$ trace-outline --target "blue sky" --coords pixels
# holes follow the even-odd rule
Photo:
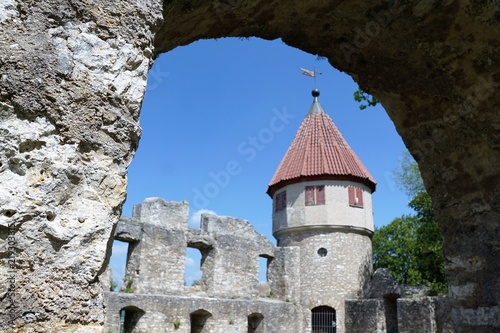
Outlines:
[[[251,222],[257,231],[274,240],[271,233],[271,199],[266,193],[267,185],[312,103],[311,91],[314,87],[314,79],[303,75],[299,67],[314,69],[323,74],[318,77],[316,84],[321,93],[319,101],[346,139],[377,181],[377,190],[373,196],[375,225],[380,227],[411,211],[407,206],[408,199],[392,181],[392,172],[398,165],[405,147],[393,124],[381,106],[360,110],[352,96],[358,86],[349,76],[333,68],[326,60],[285,45],[281,40],[267,41],[255,38],[246,39],[226,38],[200,41],[173,50],[160,56],[150,71],[145,99],[142,108],[140,121],[143,132],[138,151],[129,169],[128,197],[123,210],[123,216],[131,216],[133,206],[148,197],[160,197],[170,201],[186,200],[190,202],[190,225],[198,227],[200,210],[208,210],[218,214],[242,218]],[[123,276],[124,246],[116,245],[114,249],[111,265],[115,279]],[[188,283],[199,277],[199,257],[188,252],[186,279]]]

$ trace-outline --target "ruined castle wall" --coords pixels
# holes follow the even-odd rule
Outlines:
[[[289,246],[287,247],[281,247],[277,248],[275,257],[270,263],[268,271],[268,277],[270,289],[279,299],[296,303],[300,301],[301,272],[300,269],[300,248]]]
[[[135,293],[142,294],[184,294],[189,288],[184,287],[184,277],[186,250],[188,246],[200,249],[202,253],[202,275],[200,291],[209,296],[246,298],[258,296],[260,285],[258,278],[259,268],[259,256],[264,256],[272,262],[275,255],[276,247],[269,239],[257,233],[248,221],[229,217],[210,215],[202,215],[201,229],[187,228],[188,212],[189,206],[187,202],[168,202],[159,198],[147,198],[140,204],[134,206],[133,218],[122,218],[116,229],[115,238],[129,243],[129,250],[124,287]]]
[[[204,214],[202,217],[201,229],[202,233],[206,233],[216,240],[216,245],[214,250],[210,251],[207,260],[210,261],[210,272],[204,271],[204,274],[210,274],[210,282],[208,282],[206,291],[208,295],[227,297],[254,297],[258,295],[259,289],[258,271],[259,267],[259,256],[274,257],[275,247],[269,239],[255,232],[253,226],[245,220]]]
[[[447,298],[439,297],[410,297],[393,299],[387,298],[365,299],[347,300],[345,309],[346,321],[346,332],[351,333],[363,333],[367,332],[388,333],[455,333],[456,331],[452,326],[450,309]],[[487,330],[483,332],[491,332]]]
[[[269,239],[257,233],[247,221],[230,217],[202,214],[201,229],[186,229],[187,219],[187,202],[168,202],[158,198],[150,198],[135,206],[133,218],[122,218],[116,230],[115,238],[135,244],[130,252],[127,278],[133,279],[132,290],[106,294],[108,307],[105,328],[116,331],[120,330],[120,311],[124,311],[125,327],[146,332],[192,332],[192,326],[201,324],[191,316],[198,314],[208,315],[202,332],[248,332],[251,325],[256,333],[287,331],[291,332],[304,325],[303,317],[304,311],[298,302],[288,299],[298,294],[299,271],[293,267],[299,262],[297,248],[277,249]],[[201,287],[186,287],[182,285],[186,245],[199,248],[206,256],[202,265],[203,278]],[[270,285],[276,286],[275,279],[286,280],[282,299],[273,294],[259,296],[258,265],[259,255],[270,259]],[[289,273],[285,277],[280,273]]]
[[[345,333],[364,333],[368,332],[381,333],[397,333],[394,331],[387,331],[387,327],[385,315],[384,303],[384,299],[364,299],[360,300],[346,300],[345,305]]]
[[[140,235],[134,235],[140,239],[129,243],[129,255],[124,286],[138,293],[161,294],[178,294],[184,290],[184,269],[186,253],[186,241],[185,232],[187,228],[187,223],[189,206],[188,202],[168,202],[158,198],[149,198],[134,207],[133,217],[128,221],[129,227],[120,226],[117,230],[117,239],[126,239],[122,230],[126,228],[136,231],[140,228]],[[122,225],[124,220],[118,224]]]
[[[155,296],[112,293],[106,293],[109,306],[106,319],[106,328],[118,333],[120,320],[119,313],[122,308],[133,308],[142,310],[144,313],[139,320],[135,328],[139,331],[151,333],[187,333],[191,332],[191,324],[190,315],[195,312],[201,310],[208,312],[210,316],[205,324],[203,332],[222,333],[248,333],[249,317],[253,314],[260,314],[263,318],[255,332],[261,333],[282,332],[297,332],[297,327],[301,327],[303,318],[300,306],[289,303],[264,298],[251,300],[233,299],[219,299],[199,297],[195,298],[153,295]],[[174,321],[180,321],[180,326],[176,329],[174,325]]]

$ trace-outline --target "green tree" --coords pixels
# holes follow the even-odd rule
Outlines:
[[[419,170],[418,165],[409,152],[410,151],[403,151],[403,157],[399,160],[400,164],[398,168],[393,171],[393,176],[398,186],[406,193],[408,197],[413,198],[419,193],[426,191],[421,174]]]
[[[407,151],[401,160],[401,166],[394,172],[396,183],[412,198],[408,205],[417,213],[414,215],[404,216],[397,218],[386,226],[376,229],[373,237],[374,269],[384,267],[389,268],[400,283],[411,285],[426,285],[430,287],[430,294],[447,293],[447,285],[444,270],[442,251],[442,236],[432,208],[432,201],[425,189],[417,164]]]
[[[358,87],[358,88],[359,89],[354,92],[354,98],[356,102],[360,103],[359,108],[361,110],[363,110],[367,108],[367,107],[371,107],[376,106],[379,102],[376,98],[362,90],[362,89]],[[362,104],[365,103],[367,104]]]
[[[113,291],[111,292],[115,291],[115,290],[118,286],[117,282],[112,278],[110,278],[110,291]]]
[[[419,226],[416,230],[417,252],[416,256],[418,268],[422,275],[422,281],[431,287],[431,292],[435,294],[439,293],[444,294],[447,292],[447,283],[444,268],[442,249],[443,238],[438,224],[433,211],[431,198],[427,192],[423,191],[415,195],[408,205],[416,211],[416,216],[419,221]]]
[[[400,284],[413,285],[419,285],[422,278],[414,259],[417,254],[417,245],[416,232],[419,222],[416,216],[403,216],[394,220],[389,224],[383,227],[376,229],[373,238],[373,263],[375,269],[383,267],[390,269],[394,276]]]

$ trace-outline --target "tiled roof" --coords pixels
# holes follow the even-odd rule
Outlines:
[[[320,179],[343,179],[357,181],[366,185],[375,191],[376,183],[373,177],[345,140],[331,119],[325,112],[318,101],[319,92],[313,92],[314,101],[307,115],[303,121],[294,139],[282,160],[269,184],[267,193],[272,196],[276,190],[288,184],[309,180]]]

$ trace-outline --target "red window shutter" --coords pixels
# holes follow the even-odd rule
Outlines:
[[[286,208],[286,191],[284,191],[277,194],[274,201],[275,205],[275,212],[281,211],[282,210]]]
[[[323,186],[317,186],[316,189],[316,204],[320,205],[324,205],[325,203],[325,187]]]
[[[363,207],[363,190],[360,188],[356,188],[356,194],[357,202],[357,206],[362,207]]]
[[[348,195],[349,201],[349,205],[355,205],[355,188],[351,186],[349,186],[348,189]]]
[[[315,204],[314,199],[314,186],[306,186],[305,191],[305,204],[306,206],[313,205]]]

